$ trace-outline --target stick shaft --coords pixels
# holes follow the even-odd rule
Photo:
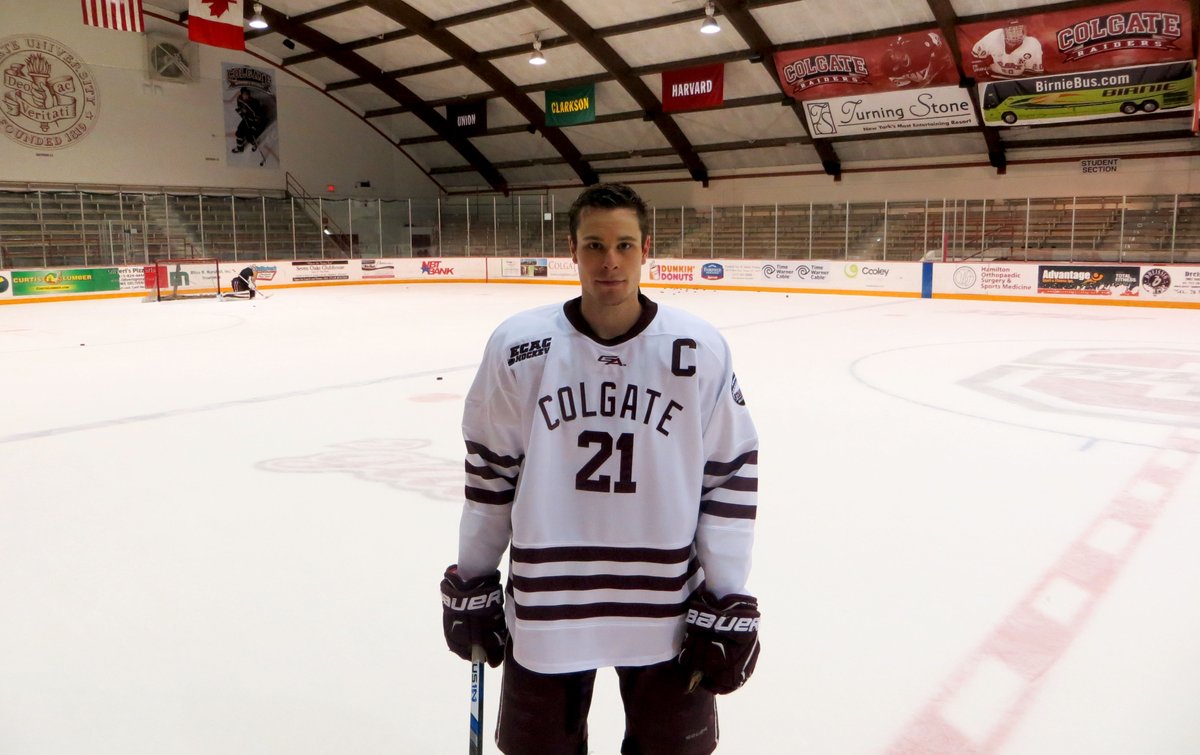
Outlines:
[[[469,755],[483,755],[483,734],[484,676],[486,665],[482,648],[475,645],[472,654],[471,672],[470,717],[470,740]]]

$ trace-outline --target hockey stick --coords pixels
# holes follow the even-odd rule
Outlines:
[[[470,732],[469,755],[483,755],[483,739],[482,734],[483,720],[485,653],[481,645],[473,645],[472,649],[470,711]]]
[[[240,275],[234,277],[241,280],[246,283],[250,290],[261,296],[265,298],[272,298],[263,291],[259,290],[255,284],[251,281],[246,280],[245,278]]]

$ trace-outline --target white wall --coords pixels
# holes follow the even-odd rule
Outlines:
[[[282,70],[274,69],[278,95],[281,164],[278,169],[226,167],[220,74],[222,62],[250,64],[261,69],[274,68],[268,62],[247,54],[197,45],[195,78],[189,85],[150,81],[145,72],[146,36],[83,26],[79,3],[68,0],[40,0],[36,2],[0,1],[0,38],[30,34],[50,38],[72,49],[93,72],[99,92],[99,113],[91,134],[68,147],[55,150],[31,148],[0,135],[0,181],[47,183],[225,187],[283,189],[288,171],[314,194],[334,183],[340,196],[421,197],[437,195],[439,189],[399,149],[335,101]],[[147,18],[147,28],[186,39],[186,29]],[[354,190],[358,181],[371,181],[370,190]]]
[[[1115,152],[1109,146],[1092,157],[1121,156],[1115,173],[1084,174],[1078,157],[1060,163],[1010,164],[1004,176],[989,166],[928,169],[884,170],[845,173],[839,182],[826,175],[752,176],[713,179],[707,189],[694,182],[640,183],[635,175],[627,179],[648,201],[660,207],[765,205],[782,204],[919,200],[1138,195],[1200,193],[1200,156],[1140,157],[1136,151]],[[555,191],[556,206],[568,207],[579,189]],[[758,173],[788,172],[793,166],[782,166],[775,171],[762,171]]]

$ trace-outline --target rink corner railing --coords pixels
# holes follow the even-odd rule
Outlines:
[[[968,263],[831,260],[790,261],[653,258],[643,267],[643,287],[790,293],[1164,307],[1200,309],[1200,265],[1172,264],[1087,264],[992,261]],[[254,267],[258,286],[265,291],[320,286],[441,283],[577,285],[576,267],[568,257],[456,257],[323,260],[288,260],[246,263],[222,262],[216,271],[193,270],[188,284],[197,290],[229,292],[231,279],[245,266]],[[92,267],[0,270],[0,304],[147,297],[147,281],[153,280],[154,264]]]

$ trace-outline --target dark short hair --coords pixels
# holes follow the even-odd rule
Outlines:
[[[601,209],[632,209],[636,213],[643,243],[650,234],[649,212],[646,203],[630,186],[619,183],[601,183],[587,187],[573,202],[569,210],[569,229],[570,239],[577,243],[576,237],[580,216],[584,209],[594,208]]]

